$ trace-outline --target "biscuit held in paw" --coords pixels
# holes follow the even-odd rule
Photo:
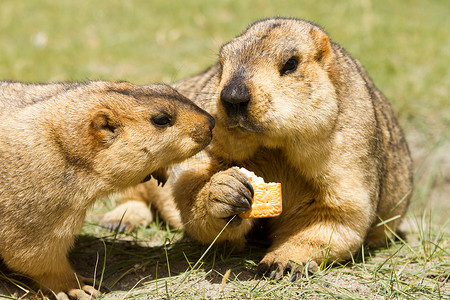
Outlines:
[[[254,192],[253,202],[250,210],[238,214],[242,218],[260,218],[275,217],[280,215],[282,211],[282,204],[281,183],[265,183],[263,178],[257,176],[253,173],[243,168],[236,168],[250,178],[249,181],[253,186]]]

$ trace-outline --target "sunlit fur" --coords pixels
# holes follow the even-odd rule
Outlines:
[[[210,142],[213,118],[167,85],[158,85],[143,87],[123,82],[100,82],[44,84],[27,84],[11,82],[0,82],[0,188],[0,256],[8,267],[35,280],[44,288],[56,293],[68,292],[79,287],[66,255],[74,243],[74,235],[82,226],[86,211],[97,198],[139,183],[152,173],[174,162],[179,162],[201,150]],[[152,124],[151,118],[162,113],[172,116],[171,126],[159,127]]]

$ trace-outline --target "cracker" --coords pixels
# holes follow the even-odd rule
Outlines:
[[[281,214],[282,210],[282,204],[281,183],[265,183],[263,178],[257,176],[253,173],[243,168],[236,168],[240,171],[249,177],[249,181],[252,185],[254,190],[253,202],[250,211],[242,212],[238,214],[241,218],[260,218],[275,217]]]

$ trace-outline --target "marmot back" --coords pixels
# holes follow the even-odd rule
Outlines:
[[[98,197],[132,186],[149,179],[152,173],[160,177],[166,167],[193,155],[204,148],[210,141],[214,121],[210,115],[167,85],[137,86],[124,82],[96,82],[38,85],[9,82],[0,82],[0,162],[0,256],[8,267],[35,280],[44,288],[56,293],[67,292],[73,297],[87,296],[77,289],[79,285],[66,256],[73,244],[75,234],[81,228],[86,211]]]

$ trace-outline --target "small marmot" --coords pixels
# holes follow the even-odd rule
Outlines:
[[[112,192],[132,186],[149,179],[153,172],[160,175],[163,168],[193,155],[208,145],[212,138],[213,118],[207,113],[170,87],[165,85],[138,86],[124,82],[91,81],[84,83],[29,84],[14,82],[0,82],[0,202],[0,256],[10,269],[28,276],[39,283],[41,287],[63,298],[70,296],[81,298],[88,296],[78,286],[76,276],[66,257],[74,242],[74,236],[82,226],[86,211],[96,199]],[[84,286],[85,292],[96,291],[90,286]],[[78,277],[82,283],[85,278]]]

